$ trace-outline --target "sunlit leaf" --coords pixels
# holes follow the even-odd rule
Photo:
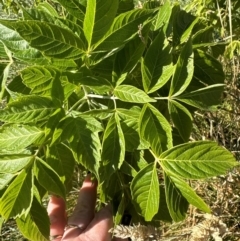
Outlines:
[[[36,48],[44,53],[44,55],[51,57],[59,58],[74,59],[80,57],[84,52],[85,46],[81,39],[74,34],[70,31],[64,28],[62,28],[56,25],[45,22],[35,21],[36,20],[22,21],[15,22],[4,20],[0,20],[0,23],[8,27],[16,30],[20,35],[24,39],[29,42],[30,46]]]
[[[119,85],[114,89],[114,93],[120,100],[128,102],[139,103],[155,102],[155,100],[151,98],[143,91],[133,86],[129,85]]]
[[[176,146],[168,150],[160,155],[159,159],[162,167],[167,173],[184,178],[191,179],[201,179],[225,174],[227,170],[237,165],[237,163],[233,155],[228,151],[222,147],[218,146],[217,143],[208,141],[198,141],[196,142],[188,143]]]
[[[31,155],[18,153],[19,154],[7,154],[6,152],[3,156],[3,154],[0,155],[0,173],[15,173],[28,166],[28,165],[34,158],[35,157]]]
[[[143,80],[143,84],[145,92],[151,93],[162,87],[170,78],[173,73],[174,69],[172,62],[171,48],[163,32],[161,30],[148,49],[145,56],[144,56],[141,67],[142,74]]]
[[[78,0],[70,0],[72,1],[64,0],[57,0],[69,13],[79,20],[81,21],[79,22],[83,22],[84,17],[85,13],[86,10],[84,5]]]
[[[83,27],[86,38],[88,42],[89,50],[91,46],[98,42],[106,33],[112,24],[112,23],[117,12],[118,6],[118,0],[113,1],[111,0],[88,0],[87,3],[86,13],[85,15]]]
[[[205,212],[210,213],[210,209],[209,207],[196,193],[186,182],[174,176],[169,176],[168,178],[172,185],[176,190],[176,191],[181,193],[181,194],[188,202],[196,207],[201,210]],[[166,175],[165,176],[166,178]]]
[[[3,121],[7,121],[11,123],[27,123],[40,121],[45,120],[54,112],[57,108],[53,102],[50,98],[41,97],[37,96],[25,96],[27,97],[22,97],[20,98],[16,101],[10,103],[6,109],[0,110],[0,120]]]
[[[29,167],[29,169],[23,169],[10,185],[8,187],[5,192],[1,198],[0,203],[0,213],[2,217],[6,220],[7,220],[11,217],[19,217],[23,215],[27,215],[29,212],[31,206],[33,195],[33,178],[32,171]]]
[[[2,149],[14,150],[17,151],[26,147],[32,144],[36,140],[40,137],[43,136],[44,132],[40,129],[34,126],[20,125],[8,125],[1,128],[0,129],[0,145]]]
[[[151,10],[145,10],[138,9],[123,13],[116,17],[112,25],[108,31],[99,43],[96,44],[94,52],[95,51],[111,50],[113,49],[123,45],[131,39],[137,33],[139,25],[144,23],[153,13],[153,11]],[[137,29],[134,33],[133,29]]]
[[[36,159],[34,167],[34,174],[36,177],[41,186],[42,186],[48,191],[63,198],[65,198],[65,188],[58,175],[47,163],[38,158],[39,159]]]
[[[168,175],[164,174],[165,191],[167,206],[169,210],[171,216],[174,221],[177,222],[181,221],[185,219],[189,204],[185,197],[183,196],[179,190],[175,185]]]
[[[157,156],[161,154],[163,151],[168,149],[172,146],[172,142],[171,127],[169,123],[161,113],[154,107],[148,104],[147,104],[143,107],[142,112],[140,118],[140,134],[141,138],[142,138],[150,144],[152,150]]]
[[[49,239],[50,232],[49,227],[50,223],[48,215],[45,207],[44,207],[38,202],[36,198],[33,198],[33,200],[31,208],[29,214],[25,217],[23,216],[16,219],[16,222],[19,229],[24,236],[30,240],[39,241],[48,241]]]
[[[6,173],[0,173],[0,190],[4,189],[14,177],[16,174]]]
[[[65,183],[69,182],[73,174],[75,165],[75,161],[73,155],[71,151],[68,147],[63,144],[59,144],[48,148],[46,156],[46,160],[49,165],[57,172],[60,177],[64,179]]]
[[[102,157],[101,159],[103,163],[103,167],[105,175],[109,176],[108,177],[120,168],[124,160],[125,154],[125,141],[124,137],[120,123],[119,117],[117,113],[114,114],[109,120],[103,136],[102,153]]]
[[[151,221],[154,215],[158,212],[159,206],[159,199],[160,195],[159,190],[159,185],[156,167],[154,163],[151,163],[143,169],[136,175],[132,181],[131,186],[131,191],[134,203],[137,209],[145,219],[147,221]]]
[[[171,15],[171,5],[169,0],[166,0],[164,4],[161,6],[160,7],[158,13],[155,18],[155,21],[153,25],[154,27],[154,31],[155,31],[162,27],[163,26],[167,26],[167,24]]]

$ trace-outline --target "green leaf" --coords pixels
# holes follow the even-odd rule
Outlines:
[[[6,220],[7,220],[12,217],[19,217],[23,215],[27,215],[30,209],[33,197],[33,179],[32,170],[30,169],[23,169],[10,185],[8,187],[1,198],[0,203],[0,213],[2,217]]]
[[[165,186],[161,185],[159,186],[160,192],[160,207],[157,214],[154,216],[153,220],[158,221],[171,222],[173,221],[169,211],[166,199],[165,191],[165,189],[166,191]]]
[[[25,68],[21,73],[22,78],[25,85],[31,89],[31,93],[34,94],[44,96],[51,96],[57,98],[61,100],[63,99],[63,89],[60,80],[60,71],[57,69],[52,67],[44,66],[45,67],[39,66],[30,66],[32,67]]]
[[[0,73],[3,76],[0,76],[0,98],[2,101],[6,88],[7,90],[7,82],[10,76],[10,69],[12,64],[13,63],[9,62],[2,71],[4,72]],[[9,54],[10,56],[12,55],[10,54]],[[10,58],[12,58],[11,56]]]
[[[153,24],[153,30],[155,31],[159,29],[160,29],[163,25],[165,29],[167,25],[167,24],[169,21],[171,14],[172,10],[171,12],[171,4],[169,0],[166,0],[164,4],[165,5],[160,6],[158,13],[155,18],[155,22]]]
[[[101,158],[104,171],[104,174],[108,177],[120,168],[124,160],[125,156],[125,141],[124,137],[120,123],[119,117],[117,113],[114,114],[109,120],[103,136],[102,151],[102,158]]]
[[[172,61],[171,48],[162,30],[159,33],[152,43],[148,49],[146,54],[143,59],[141,66],[142,75],[143,81],[143,85],[145,92],[151,93],[162,87],[170,78],[173,74],[174,68],[172,65]]]
[[[194,70],[194,62],[193,57],[194,57],[192,49],[192,43],[190,38],[183,48],[178,59],[175,70],[172,80],[170,89],[169,96],[177,96],[184,92],[190,83],[192,79]]]
[[[16,174],[6,173],[0,173],[0,190],[4,189],[11,181],[14,177],[15,175]]]
[[[63,198],[65,198],[65,188],[58,175],[55,171],[55,170],[50,167],[47,163],[43,161],[39,158],[37,158],[35,162],[34,169],[34,174],[36,177],[40,185],[46,189],[48,191]]]
[[[0,173],[8,173],[8,174],[12,173],[16,173],[22,169],[28,166],[29,163],[33,160],[34,156],[25,154],[19,154],[21,153],[15,154],[8,154],[4,153],[6,154],[0,154]]]
[[[13,22],[6,20],[0,20],[0,23],[8,27],[16,30],[20,34],[22,38],[29,42],[30,46],[39,50],[43,52],[46,56],[50,57],[70,59],[74,59],[78,58],[84,54],[84,50],[86,49],[82,40],[69,30],[62,28],[56,25],[45,22],[35,21],[34,20]]]
[[[173,7],[172,12],[173,24],[172,22],[173,34],[173,45],[176,46],[180,44],[180,41],[181,37],[188,28],[196,18],[196,17],[191,14],[191,13],[180,9],[180,5],[179,4],[175,4]]]
[[[83,113],[83,115],[91,116],[101,120],[107,119],[113,114],[114,110],[110,109],[93,109],[95,110],[90,110]]]
[[[85,13],[86,10],[84,5],[78,0],[70,0],[72,1],[64,0],[57,0],[67,11],[68,12],[73,16],[82,22],[83,22],[84,17]]]
[[[181,221],[185,219],[189,204],[185,197],[182,195],[180,191],[175,185],[171,178],[165,173],[164,175],[165,191],[167,205],[171,216],[174,221],[177,222]]]
[[[50,15],[56,17],[58,17],[59,16],[57,11],[50,3],[46,2],[40,2],[37,7],[37,9],[49,14]]]
[[[158,178],[155,163],[151,163],[143,169],[136,175],[132,181],[130,188],[131,188],[131,193],[133,198],[134,204],[138,212],[140,212],[143,217],[144,217],[146,221],[151,221],[154,216],[158,211],[159,207],[159,196],[160,198],[159,185]]]
[[[24,236],[26,238],[30,240],[39,241],[48,241],[49,239],[50,232],[49,227],[50,224],[48,215],[45,207],[44,207],[39,203],[35,197],[34,196],[31,208],[29,213],[26,217],[22,216],[22,217],[16,219],[16,221],[18,228]]]
[[[181,194],[188,202],[196,207],[201,210],[207,213],[210,213],[211,211],[207,204],[202,200],[188,184],[184,181],[174,176],[169,176],[168,178],[170,179],[172,183],[175,187],[177,189],[181,192]]]
[[[147,104],[143,107],[142,112],[140,118],[140,134],[141,138],[148,142],[150,145],[152,150],[156,156],[158,156],[164,151],[172,147],[172,140],[171,127],[169,123],[161,113],[154,107],[148,104]]]
[[[178,96],[177,97],[178,100],[187,104],[201,109],[208,110],[216,110],[216,106],[221,104],[222,99],[221,99],[225,84],[216,84],[211,86],[210,86],[194,91]]]
[[[181,44],[187,41],[188,41],[189,38],[195,25],[199,22],[199,18],[196,18],[191,24],[184,32],[181,37],[180,42]]]
[[[128,73],[132,71],[137,64],[145,49],[145,44],[139,36],[137,36],[134,38],[125,45],[124,48],[117,53],[115,58],[113,70],[114,74],[114,77],[117,83],[117,85],[120,85],[125,79]],[[143,39],[147,34],[144,32],[148,32],[150,25],[151,24],[146,24],[143,28],[141,32]]]
[[[35,63],[43,64],[47,64],[48,62],[39,51],[30,47],[27,41],[26,41],[13,29],[8,28],[0,24],[0,38],[1,40],[7,48],[11,51],[13,56],[18,59],[29,62],[32,64]]]
[[[74,118],[72,117],[68,117],[60,122],[55,131],[53,137],[51,145],[58,141],[63,141],[68,140],[72,149],[75,158],[77,162],[81,163],[86,169],[94,173],[98,177],[99,162],[101,159],[100,151],[101,147],[100,140],[98,134],[99,131],[102,131],[102,126],[97,120],[92,117],[88,116],[83,116]]]
[[[52,15],[45,11],[39,9],[33,8],[26,9],[22,8],[22,9],[24,20],[36,20],[43,21],[51,23],[55,23],[57,24],[62,23],[56,18],[57,16]]]
[[[169,100],[168,103],[169,112],[174,125],[177,129],[179,133],[183,140],[187,142],[189,139],[192,129],[192,119],[193,119],[191,114],[188,110],[188,109],[176,101],[172,100]]]
[[[126,12],[134,9],[134,0],[121,0],[119,1],[118,14]]]
[[[76,81],[82,85],[88,86],[91,89],[95,92],[101,94],[103,94],[109,91],[112,91],[113,87],[111,83],[106,79],[98,76],[97,77],[93,76],[84,76],[80,78]]]
[[[139,123],[140,111],[123,109],[118,108],[117,111],[118,115],[119,113],[120,121],[121,125],[123,134],[124,134],[125,144],[126,151],[132,151],[136,149],[143,149],[148,148],[147,143],[142,140],[140,140],[139,131]]]
[[[13,123],[28,123],[42,121],[47,119],[57,108],[51,99],[46,97],[32,96],[25,96],[20,98],[16,101],[10,103],[6,109],[0,110],[0,119],[1,121],[5,121]]]
[[[203,87],[215,84],[223,84],[225,80],[225,77],[222,65],[218,60],[213,57],[202,50],[198,49],[194,51],[194,65],[195,67],[194,72],[194,76],[196,80],[200,80],[200,81],[205,84],[201,86]]]
[[[95,51],[104,51],[111,50],[117,48],[118,48],[126,43],[137,34],[139,25],[144,23],[148,18],[150,18],[154,11],[150,10],[145,10],[137,9],[127,12],[128,13],[123,13],[116,17],[112,25],[109,30],[102,39],[102,40],[98,42],[95,46],[94,52]]]
[[[14,150],[16,151],[27,147],[33,143],[45,133],[40,129],[34,126],[20,125],[8,125],[1,128],[0,129],[0,145],[2,149]]]
[[[125,160],[122,165],[120,171],[121,169],[121,172],[131,177],[135,177],[137,175],[137,171]]]
[[[128,85],[118,85],[114,90],[114,95],[120,99],[121,100],[127,102],[138,103],[142,103],[155,102],[157,101],[151,98],[143,91],[139,89],[134,86]]]
[[[86,38],[88,42],[89,49],[103,37],[109,29],[113,22],[118,8],[118,0],[113,1],[111,0],[88,0],[87,5],[86,12],[84,20],[83,27]]]
[[[121,198],[121,200],[117,210],[116,214],[114,218],[114,223],[115,225],[119,225],[121,223],[125,210],[126,206],[126,202],[124,194],[123,194]]]
[[[45,126],[45,131],[44,129],[45,135],[45,139],[47,140],[48,138],[52,138],[52,136],[54,132],[56,127],[59,123],[61,119],[65,117],[65,111],[63,109],[59,108],[49,117],[49,118]]]
[[[184,178],[191,179],[202,179],[219,175],[225,174],[227,170],[237,165],[237,163],[233,155],[228,151],[222,147],[218,146],[217,143],[208,141],[198,141],[196,142],[188,143],[176,146],[169,150],[161,154],[159,158],[162,168],[168,173],[172,175]]]
[[[70,149],[65,145],[61,143],[60,144],[49,147],[46,154],[46,161],[58,174],[65,182],[66,183],[68,183],[70,180],[73,174],[75,165],[75,161],[72,153]]]

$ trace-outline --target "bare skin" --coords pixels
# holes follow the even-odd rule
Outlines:
[[[97,195],[97,182],[92,182],[89,174],[84,181],[79,193],[77,204],[71,216],[67,219],[65,203],[63,199],[53,196],[51,197],[49,202],[47,211],[50,218],[51,223],[50,230],[50,236],[55,237],[54,241],[127,241],[127,239],[122,239],[116,238],[112,239],[111,235],[108,231],[113,225],[113,221],[111,208],[109,205],[100,210],[99,212],[95,213],[95,207]],[[78,227],[74,226],[70,226],[65,230],[66,225],[77,225]]]

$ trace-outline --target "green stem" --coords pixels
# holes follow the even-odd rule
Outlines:
[[[154,97],[154,99],[159,100],[168,100],[170,98],[168,97]]]
[[[90,98],[106,99],[109,99],[114,100],[119,99],[117,97],[113,96],[107,96],[92,94],[88,94],[87,97]]]

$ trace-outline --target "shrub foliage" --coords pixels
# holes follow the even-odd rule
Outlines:
[[[91,172],[99,182],[100,201],[105,202],[112,201],[115,211],[115,223],[119,224],[125,211],[131,214],[134,222],[180,221],[185,218],[189,203],[206,212],[210,212],[208,205],[195,192],[186,181],[190,179],[202,179],[222,174],[237,164],[231,153],[213,142],[207,141],[190,142],[193,114],[197,109],[214,111],[221,102],[221,97],[224,86],[224,74],[221,65],[212,54],[211,49],[219,44],[212,40],[213,29],[210,21],[201,16],[196,17],[181,9],[178,4],[173,5],[167,0],[162,6],[157,2],[148,2],[139,8],[135,8],[132,0],[85,0],[56,0],[63,10],[58,11],[45,1],[32,9],[22,8],[23,17],[16,20],[0,19],[0,56],[10,61],[0,63],[1,90],[0,96],[6,105],[0,112],[0,120],[2,124],[0,130],[0,213],[4,220],[14,217],[20,230],[30,240],[48,240],[49,232],[49,223],[46,211],[42,204],[42,199],[48,192],[65,198],[75,169],[75,164]],[[11,82],[6,84],[14,62],[23,63],[24,67],[11,78]]]

